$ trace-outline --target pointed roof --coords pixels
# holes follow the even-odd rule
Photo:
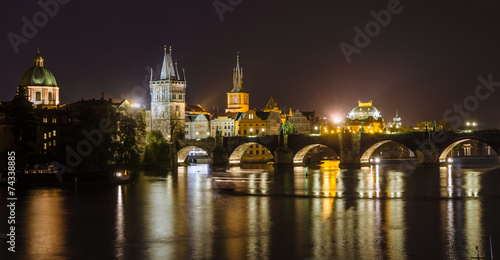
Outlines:
[[[180,80],[176,67],[174,64],[171,53],[171,46],[170,48],[170,52],[168,53],[167,54],[167,49],[165,44],[164,49],[164,57],[161,71],[160,80],[168,80],[174,78],[172,79]]]
[[[276,106],[277,108],[277,103],[272,96],[271,97],[264,109],[265,110],[273,110]]]
[[[232,93],[246,93],[246,92],[243,88],[243,70],[242,66],[240,69],[239,60],[239,53],[238,51],[237,57],[237,61],[236,68],[233,68],[233,89],[229,92]]]

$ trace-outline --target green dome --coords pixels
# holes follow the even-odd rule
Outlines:
[[[55,78],[53,74],[47,69],[43,65],[43,59],[38,53],[34,60],[35,66],[26,71],[23,76],[21,82],[20,86],[51,86],[56,87],[57,83]]]

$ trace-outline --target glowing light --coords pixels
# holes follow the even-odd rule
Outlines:
[[[131,106],[131,107],[136,108],[140,108],[140,104],[137,103],[133,103]]]
[[[379,159],[378,157],[374,159],[375,163],[378,164],[379,164],[381,160],[380,161],[380,157]]]
[[[341,122],[341,119],[337,117],[336,116],[333,120],[335,124],[337,124]]]

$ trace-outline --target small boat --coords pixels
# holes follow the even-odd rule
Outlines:
[[[112,182],[115,183],[121,184],[122,183],[128,183],[130,180],[130,176],[127,169],[123,170],[118,170],[113,173],[113,175]]]
[[[223,190],[235,190],[236,188],[236,186],[232,180],[216,178],[213,178],[212,183],[214,185],[212,185],[214,189]]]

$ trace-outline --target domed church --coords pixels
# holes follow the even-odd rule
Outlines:
[[[44,59],[40,55],[39,50],[34,59],[34,66],[25,72],[21,80],[21,83],[19,87],[25,88],[28,100],[37,105],[60,105],[59,96],[59,88],[57,84],[56,80],[54,76],[44,65]]]

